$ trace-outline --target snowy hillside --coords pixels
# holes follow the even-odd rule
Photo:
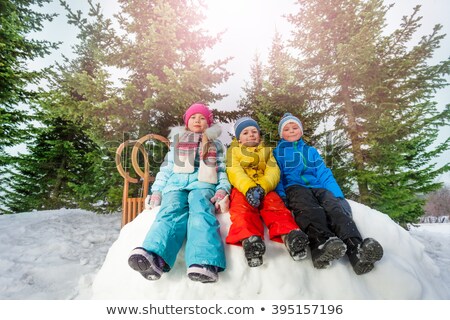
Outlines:
[[[220,273],[219,283],[205,284],[193,282],[187,278],[182,249],[172,270],[157,281],[152,282],[145,279],[126,264],[130,250],[140,245],[159,208],[143,212],[132,222],[123,228],[117,241],[111,246],[104,263],[93,283],[93,299],[253,299],[308,299],[312,300],[329,299],[450,299],[450,286],[442,281],[442,271],[426,252],[425,247],[408,232],[397,225],[386,215],[355,202],[351,202],[354,218],[363,236],[376,238],[384,247],[385,255],[372,272],[358,277],[354,273],[346,257],[334,263],[330,268],[323,270],[314,269],[310,258],[299,262],[293,261],[282,244],[266,241],[267,250],[263,266],[256,268],[248,268],[241,247],[226,245],[226,252],[228,267],[225,272]],[[229,214],[220,214],[221,232],[224,238],[230,224]]]
[[[91,286],[96,273],[102,264],[110,246],[117,238],[120,228],[120,215],[97,215],[91,212],[80,210],[63,210],[33,212],[10,215],[0,215],[0,280],[0,299],[88,299],[91,295]]]
[[[376,237],[385,247],[386,255],[371,274],[356,276],[345,258],[326,270],[314,270],[310,259],[296,263],[290,259],[283,245],[267,241],[268,250],[263,267],[255,269],[247,268],[241,248],[226,246],[229,268],[221,274],[218,283],[205,285],[192,282],[186,278],[182,251],[174,270],[155,283],[147,281],[127,266],[128,252],[141,241],[156,212],[147,210],[120,232],[120,215],[99,215],[81,210],[61,210],[34,212],[0,216],[0,302],[11,310],[11,314],[17,315],[18,309],[6,301],[38,299],[40,307],[43,300],[57,300],[102,298],[147,299],[179,296],[183,299],[210,299],[220,297],[231,299],[250,297],[254,299],[282,299],[287,296],[302,299],[335,297],[345,299],[404,299],[450,299],[450,274],[447,269],[450,264],[450,224],[423,224],[408,232],[398,227],[387,216],[351,201],[357,223],[364,235]],[[224,235],[229,225],[228,214],[219,215]],[[0,312],[0,318],[7,312],[4,308]]]

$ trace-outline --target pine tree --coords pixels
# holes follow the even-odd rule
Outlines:
[[[330,0],[326,1],[298,1],[300,11],[289,18],[296,28],[292,46],[300,51],[299,66],[308,73],[308,79],[322,95],[322,99],[334,109],[335,129],[343,132],[349,143],[353,169],[348,174],[357,183],[359,200],[389,214],[398,222],[413,221],[422,214],[423,201],[419,195],[440,187],[432,181],[438,174],[449,170],[449,164],[437,169],[433,164],[433,159],[449,147],[447,140],[430,151],[436,139],[438,128],[449,123],[449,107],[440,113],[436,107],[436,103],[432,101],[435,90],[443,88],[447,85],[445,78],[449,71],[449,60],[433,65],[428,65],[428,61],[444,36],[439,34],[440,26],[436,26],[431,34],[410,49],[407,45],[420,26],[419,7],[415,8],[412,15],[404,18],[402,25],[391,34],[384,35],[385,15],[392,6],[385,6],[381,0],[351,0],[345,1]]]
[[[195,101],[214,102],[223,95],[213,93],[211,89],[225,80],[229,74],[224,68],[227,59],[207,64],[203,61],[203,53],[218,41],[218,37],[209,37],[199,26],[203,18],[200,7],[189,1],[138,1],[120,1],[122,9],[117,18],[120,30],[113,29],[111,20],[104,17],[99,6],[90,1],[88,17],[84,17],[83,12],[73,12],[67,2],[59,1],[66,9],[69,23],[78,27],[80,43],[74,47],[75,59],[67,59],[59,67],[54,79],[51,97],[46,105],[52,114],[68,119],[74,119],[83,126],[83,130],[97,144],[97,149],[89,155],[90,173],[86,175],[84,184],[72,185],[78,204],[85,206],[94,203],[101,203],[97,208],[108,211],[120,205],[121,191],[118,187],[120,178],[114,163],[115,150],[125,137],[135,139],[149,133],[167,134],[170,126],[180,123],[185,108]],[[106,67],[118,68],[127,72],[120,87],[114,87]],[[224,118],[234,116],[223,112],[219,115]]]
[[[309,105],[309,92],[304,87],[298,86],[300,82],[293,66],[294,61],[286,48],[280,33],[276,32],[270,49],[268,61],[266,66],[261,62],[259,56],[255,57],[254,62],[251,68],[251,82],[244,89],[245,96],[241,99],[239,108],[241,112],[253,117],[257,120],[265,135],[265,144],[273,146],[279,138],[278,129],[278,123],[282,116],[287,112],[291,113],[299,117],[304,123],[305,135],[308,140],[317,138],[315,131],[319,123],[322,119],[322,114],[319,109]]]
[[[74,197],[74,191],[70,185],[79,185],[83,180],[89,165],[87,155],[95,149],[95,145],[86,136],[77,125],[58,118],[54,119],[47,118],[40,127],[34,129],[35,137],[28,147],[27,153],[20,155],[11,167],[12,174],[8,184],[10,189],[5,200],[6,212],[23,212],[35,210],[58,209],[63,207],[70,208],[78,207]]]
[[[120,143],[121,131],[120,110],[116,109],[118,90],[112,86],[111,76],[106,70],[104,59],[107,54],[104,49],[105,42],[111,41],[110,35],[104,32],[109,28],[111,21],[104,18],[99,5],[94,5],[89,1],[90,6],[89,15],[95,19],[84,19],[81,12],[72,12],[67,3],[61,1],[62,5],[67,9],[69,22],[78,26],[79,30],[78,38],[80,42],[72,47],[75,57],[71,61],[66,57],[62,63],[58,63],[51,82],[50,91],[41,105],[44,110],[41,120],[45,123],[54,118],[65,121],[73,134],[71,135],[61,133],[61,141],[67,144],[77,144],[78,140],[88,142],[85,147],[76,152],[67,154],[67,162],[71,162],[74,167],[78,163],[83,164],[77,179],[67,179],[62,192],[69,191],[71,202],[81,208],[104,213],[116,211],[120,205],[121,195],[118,186],[122,180],[115,167],[115,150]],[[61,127],[55,127],[53,132],[59,131]],[[46,178],[51,178],[50,173]]]
[[[264,71],[264,67],[259,55],[255,54],[251,67],[250,72],[250,82],[246,82],[245,86],[243,88],[244,95],[239,102],[239,108],[245,116],[256,117],[256,113],[259,108],[261,104],[259,100],[263,95],[265,76]]]
[[[44,14],[33,11],[32,6],[41,6],[51,0],[30,0],[26,1],[6,0],[0,0],[0,126],[0,153],[8,146],[12,146],[20,142],[24,132],[20,126],[29,120],[29,116],[23,109],[19,108],[20,104],[28,105],[39,92],[30,88],[32,84],[37,84],[45,75],[46,69],[38,71],[31,71],[27,69],[27,62],[49,54],[52,49],[56,49],[58,44],[47,41],[40,41],[29,38],[32,32],[41,31],[44,22],[53,20],[55,14]]]
[[[23,154],[16,158],[12,166],[4,175],[9,181],[8,189],[4,190],[3,202],[6,206],[3,211],[12,212],[47,209],[55,209],[63,207],[79,207],[102,212],[109,212],[117,209],[121,200],[120,190],[116,191],[120,176],[115,169],[114,158],[115,146],[113,150],[106,147],[107,138],[115,136],[110,127],[111,121],[108,117],[108,107],[114,93],[110,86],[109,74],[104,70],[101,59],[104,55],[100,47],[104,40],[102,20],[84,23],[79,35],[80,43],[74,46],[76,56],[73,60],[65,59],[52,73],[49,92],[40,95],[34,118],[39,123],[29,130],[27,154]],[[69,19],[79,20],[81,14],[70,12]],[[98,12],[99,6],[91,6],[91,12]]]
[[[81,11],[73,12],[68,4],[64,1],[60,1],[67,11],[68,23],[77,26],[79,30],[77,37],[80,41],[72,47],[75,58],[71,59],[64,57],[64,62],[56,64],[57,68],[52,78],[51,93],[48,97],[45,108],[51,111],[53,115],[80,123],[85,129],[90,138],[100,146],[107,141],[113,141],[121,138],[122,133],[125,129],[122,123],[126,115],[117,105],[120,94],[118,88],[114,85],[111,74],[107,69],[107,61],[108,52],[105,46],[116,39],[108,31],[112,23],[110,19],[106,19],[101,12],[100,4],[93,5],[92,1],[88,1],[89,5],[88,18],[84,17]]]
[[[6,167],[8,163],[14,162],[14,158],[5,152],[5,148],[14,146],[22,142],[26,137],[25,124],[29,121],[31,116],[27,111],[35,98],[39,93],[37,89],[32,89],[31,85],[36,84],[45,76],[46,69],[31,71],[27,69],[27,62],[44,56],[50,53],[52,49],[56,49],[58,44],[47,41],[39,41],[31,38],[30,33],[42,30],[44,22],[52,20],[55,15],[39,13],[33,10],[33,6],[41,6],[50,0],[30,0],[26,1],[6,0],[0,0],[0,178],[3,180],[9,177],[10,168]],[[3,181],[0,191],[0,195],[4,194],[1,190],[6,187]]]
[[[438,47],[443,35],[439,35],[440,25],[435,26],[431,34],[422,38],[414,47],[408,49],[407,45],[420,26],[419,7],[415,7],[410,17],[405,17],[399,29],[385,38],[378,48],[380,56],[390,58],[379,66],[379,76],[372,87],[364,88],[368,103],[378,115],[372,112],[366,116],[368,123],[374,123],[375,127],[368,130],[367,141],[374,146],[368,155],[371,163],[371,170],[377,177],[371,188],[379,191],[379,196],[371,197],[371,203],[379,209],[389,213],[394,218],[402,222],[414,221],[423,214],[424,195],[439,188],[442,184],[435,182],[437,175],[449,170],[449,164],[437,169],[433,160],[449,147],[449,139],[435,146],[440,127],[450,123],[450,106],[439,112],[433,98],[435,90],[446,86],[445,75],[449,74],[449,60],[445,61],[433,66],[428,66],[427,61]]]
[[[115,132],[121,135],[126,132],[136,139],[150,132],[167,135],[170,126],[181,123],[182,115],[187,107],[194,102],[199,101],[211,103],[221,99],[223,95],[215,93],[211,90],[227,79],[230,74],[224,69],[229,57],[207,64],[203,59],[204,52],[219,41],[219,36],[209,36],[200,24],[204,19],[201,5],[194,1],[179,0],[119,1],[122,11],[116,16],[120,30],[115,30],[108,19],[103,18],[100,11],[91,6],[89,15],[98,20],[97,24],[102,26],[102,30],[96,30],[103,41],[97,41],[105,54],[101,60],[105,65],[123,70],[127,74],[122,81],[123,86],[115,96],[116,100],[100,108],[96,105],[92,111],[102,112],[102,108],[106,108],[108,116],[114,119],[113,126]],[[82,29],[86,29],[86,20],[72,13],[71,21]],[[223,112],[220,116],[227,116]]]
[[[57,43],[32,39],[31,33],[42,30],[44,23],[53,19],[56,14],[43,14],[35,11],[36,6],[41,6],[51,0],[28,0],[24,1],[10,0],[0,0],[0,178],[2,182],[0,188],[0,200],[5,197],[8,190],[7,180],[11,178],[11,168],[7,165],[15,162],[16,158],[7,153],[5,148],[16,146],[27,138],[26,124],[31,121],[32,115],[28,112],[34,103],[35,98],[39,95],[39,90],[34,85],[39,84],[39,81],[45,77],[47,69],[39,70],[27,70],[27,63],[37,58],[42,58],[58,47]],[[0,210],[4,207],[0,204]]]

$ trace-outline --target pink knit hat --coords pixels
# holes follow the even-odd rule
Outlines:
[[[186,127],[188,126],[188,122],[191,116],[198,113],[202,114],[206,119],[209,127],[213,122],[213,114],[208,108],[206,105],[199,103],[195,103],[188,108],[183,116],[184,124],[185,122]]]

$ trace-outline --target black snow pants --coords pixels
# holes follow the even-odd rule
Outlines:
[[[294,185],[286,189],[286,193],[290,209],[293,213],[297,224],[308,236],[310,243],[310,247],[313,249],[324,243],[328,238],[336,236],[345,242],[347,239],[354,238],[361,240],[362,238],[352,218],[345,214],[338,198],[335,197],[332,192],[322,188],[310,188]]]

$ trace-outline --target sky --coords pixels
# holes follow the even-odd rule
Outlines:
[[[157,281],[148,281],[127,265],[128,253],[141,243],[159,209],[145,210],[133,221],[120,230],[121,214],[99,215],[87,211],[72,209],[22,213],[14,215],[0,215],[0,319],[33,319],[38,314],[45,314],[47,320],[63,319],[105,319],[104,311],[97,308],[104,305],[143,306],[168,303],[183,305],[206,304],[211,300],[224,304],[264,306],[268,307],[271,303],[288,304],[333,302],[343,304],[349,301],[375,301],[395,303],[395,309],[388,314],[407,319],[423,311],[430,317],[434,314],[439,317],[447,309],[450,296],[450,223],[420,224],[407,231],[396,224],[387,216],[358,203],[350,201],[355,221],[363,236],[376,238],[384,247],[384,256],[370,273],[358,276],[353,271],[346,256],[335,262],[327,269],[314,269],[309,253],[305,260],[293,261],[282,244],[266,240],[267,249],[262,266],[255,268],[248,267],[241,247],[226,245],[227,269],[219,274],[219,282],[211,284],[201,284],[188,279],[184,262],[184,247],[180,251],[173,269]],[[224,241],[231,222],[228,213],[217,214],[221,227],[221,234]],[[383,306],[376,305],[372,319],[387,312]],[[348,312],[353,309],[347,307],[346,320],[361,319]],[[365,305],[356,303],[349,306],[362,309]],[[410,303],[404,308],[400,308],[402,301]]]

